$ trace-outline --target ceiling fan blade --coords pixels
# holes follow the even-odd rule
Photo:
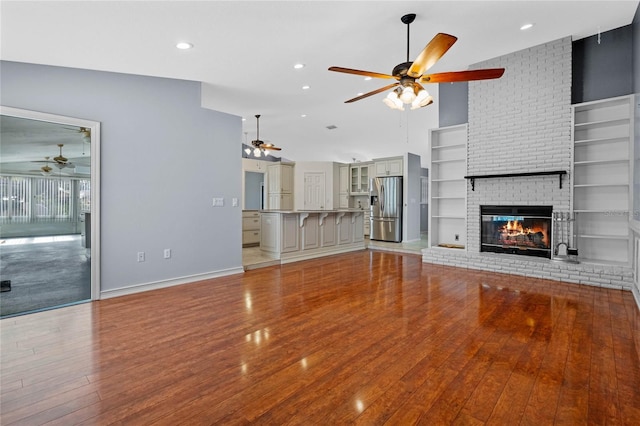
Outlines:
[[[441,58],[457,40],[457,37],[443,33],[438,33],[425,47],[412,64],[407,73],[410,77],[417,78],[421,76]]]
[[[391,84],[373,91],[364,94],[348,100],[344,102],[346,103],[351,103],[368,97],[387,90],[397,86],[401,83],[395,83]]]
[[[346,68],[332,66],[327,70],[332,71],[353,74],[372,77],[378,78],[391,79],[395,79],[397,78],[391,75],[373,72]]]
[[[419,81],[425,83],[434,83],[457,82],[492,79],[499,78],[504,74],[505,68],[492,68],[490,69],[485,69],[451,72],[445,72],[427,75],[422,76]]]
[[[270,150],[279,151],[282,149],[278,147],[269,143],[263,143],[258,147],[266,150]]]

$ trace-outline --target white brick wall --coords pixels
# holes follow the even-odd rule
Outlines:
[[[467,175],[479,175],[564,170],[571,173],[571,54],[572,40],[568,37],[476,64],[472,69],[502,67],[507,70],[501,79],[469,83],[469,125]],[[584,264],[568,264],[544,259],[504,254],[480,253],[480,205],[551,205],[555,211],[570,211],[571,189],[569,174],[563,177],[561,190],[558,175],[553,176],[476,179],[474,192],[467,184],[467,250],[431,248],[422,250],[424,262],[550,279],[576,283],[631,290],[634,284],[632,268]]]
[[[571,167],[571,40],[569,37],[476,64],[472,68],[485,68],[504,67],[506,71],[501,79],[469,83],[469,120],[468,175],[477,175],[563,170],[569,172]],[[467,191],[467,249],[472,252],[479,252],[480,205],[552,205],[554,210],[569,211],[571,194],[568,176],[563,177],[563,189],[559,188],[558,176],[476,179],[474,192],[468,184]]]

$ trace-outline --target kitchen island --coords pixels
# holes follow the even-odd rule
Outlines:
[[[280,259],[281,263],[286,263],[352,251],[365,249],[364,234],[364,211],[352,209],[300,211],[270,210],[261,210],[260,215],[260,248],[263,254],[275,259]]]

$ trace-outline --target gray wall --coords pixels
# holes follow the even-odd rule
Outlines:
[[[572,42],[572,103],[577,103],[640,92],[640,5],[631,25],[615,29],[601,34],[600,44],[597,43],[597,35]],[[468,83],[439,84],[439,128],[468,122]]]
[[[403,223],[404,232],[403,241],[412,241],[420,239],[420,209],[421,187],[420,174],[421,176],[421,157],[415,154],[407,153],[407,169],[404,174],[404,179],[403,184],[407,189],[403,191],[407,198],[404,200],[405,208],[404,225]]]
[[[241,198],[241,157],[237,152],[242,140],[241,118],[200,108],[200,83],[194,82],[10,62],[0,62],[0,100],[3,105],[101,122],[101,277],[102,291],[220,272],[226,270],[241,267],[241,212],[239,207],[231,207],[231,197]],[[225,197],[225,207],[212,207],[212,197]],[[136,263],[137,251],[146,251],[146,262]],[[164,248],[172,248],[172,258],[168,260],[162,258]]]
[[[640,5],[639,5],[634,18],[633,23],[633,64],[634,86],[634,93],[640,93]],[[636,137],[640,137],[640,135],[636,135]]]
[[[572,93],[572,104],[574,104],[624,95],[633,94],[633,25],[629,25],[609,31],[600,34],[600,44],[597,35],[578,40],[573,42]]]
[[[440,99],[439,106],[439,127],[446,127],[459,124],[463,124],[468,122],[468,82],[460,83],[445,83],[439,84],[439,95]]]

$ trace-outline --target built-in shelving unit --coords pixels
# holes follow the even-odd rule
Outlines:
[[[467,166],[467,124],[463,124],[444,128],[432,129],[429,134],[429,141],[431,149],[430,182],[429,193],[430,197],[429,208],[429,247],[435,247],[462,248],[466,246],[466,182],[465,178]]]
[[[631,242],[629,230],[629,216],[631,209],[631,177],[633,173],[633,163],[631,159],[631,149],[633,141],[633,96],[625,96],[573,105],[573,162],[572,173],[573,191],[572,202],[576,220],[575,236],[580,260],[623,265],[629,265],[631,261]]]

